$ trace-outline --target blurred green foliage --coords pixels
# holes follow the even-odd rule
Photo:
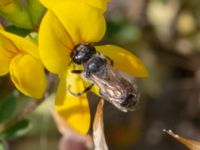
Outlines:
[[[19,35],[24,37],[30,33],[32,31],[30,30],[29,30],[22,28],[17,27],[13,25],[9,25],[11,26],[7,26],[5,29],[6,31]]]
[[[106,39],[104,39],[108,42],[111,41],[116,43],[116,42],[120,44],[124,44],[132,42],[136,42],[141,38],[141,34],[139,29],[136,25],[132,24],[129,24],[131,23],[127,21],[129,20],[123,20],[119,22],[116,22],[112,20],[108,20],[110,21],[107,21],[107,28]]]
[[[16,101],[16,97],[13,93],[12,95],[10,95],[3,100],[1,100],[0,107],[0,123],[1,123],[10,118],[11,118],[16,108],[16,103],[17,105]]]
[[[27,5],[26,3],[27,7],[27,10],[30,16],[32,24],[34,31],[36,28],[36,31],[38,27],[44,13],[45,9],[41,4],[39,1],[40,0],[28,0],[26,1]]]
[[[15,91],[3,99],[0,100],[0,124],[1,128],[0,137],[1,140],[13,140],[18,138],[26,134],[31,128],[32,127],[30,122],[26,119],[23,119],[18,121],[18,117],[16,112],[17,106],[18,105],[20,105],[20,103],[17,103],[17,99],[19,98],[19,94]]]
[[[0,150],[4,150],[4,147],[2,143],[0,143]]]
[[[16,26],[21,28],[33,30],[37,30],[39,26],[39,24],[44,13],[45,9],[39,2],[38,0],[28,0],[24,1],[20,0],[3,0],[0,4],[0,15],[6,19],[9,22]]]
[[[0,134],[0,139],[7,140],[14,140],[18,138],[23,136],[29,132],[32,127],[31,122],[30,124],[29,120],[25,119],[23,119],[19,121],[12,126],[1,133]]]

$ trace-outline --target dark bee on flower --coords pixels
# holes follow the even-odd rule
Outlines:
[[[86,90],[79,92],[81,93],[74,93],[71,91],[69,86],[69,91],[72,95],[77,96],[79,96],[89,91],[93,86],[95,84],[99,87],[100,91],[99,92],[102,98],[110,102],[116,107],[120,110],[125,112],[134,110],[139,98],[137,88],[136,86],[130,78],[129,80],[129,76],[119,71],[113,67],[113,63],[111,59],[107,57],[96,51],[95,47],[93,45],[86,43],[79,45],[75,47],[71,55],[72,62],[79,65],[83,65],[83,70],[72,70],[73,73],[82,74],[85,79],[91,82],[91,85],[90,85],[84,89]]]

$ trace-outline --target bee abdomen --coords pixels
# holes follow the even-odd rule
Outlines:
[[[132,94],[128,94],[127,96],[120,105],[123,107],[125,107],[129,108],[135,106],[137,103],[137,98],[136,94],[130,93]]]

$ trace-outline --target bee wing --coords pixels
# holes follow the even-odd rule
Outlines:
[[[105,99],[112,102],[113,101],[117,102],[118,100],[120,104],[120,102],[122,99],[126,97],[128,92],[131,91],[136,91],[135,83],[134,85],[133,82],[133,78],[132,78],[124,73],[119,71],[113,67],[109,64],[108,63],[103,71],[102,71],[100,75],[96,75],[94,74],[90,77],[93,82],[100,88],[100,95]]]
[[[129,81],[132,85],[134,85],[135,88],[137,88],[136,82],[136,78],[132,76],[131,76],[128,74],[122,71],[118,70],[117,70],[121,76],[122,77]]]
[[[90,79],[102,90],[106,89],[110,88],[108,89],[113,89],[113,90],[119,87],[121,87],[121,83],[122,77],[118,71],[118,70],[112,67],[111,65],[107,64],[105,68],[99,75],[93,74],[91,75]],[[119,88],[118,90],[120,90]]]
[[[138,99],[139,97],[136,85],[134,82],[134,78],[131,77],[125,73],[119,71],[113,67],[109,64],[107,64],[100,70],[99,70],[98,74],[93,74],[90,76],[90,80],[91,80],[98,86],[100,90],[100,94],[102,97],[103,98],[113,104],[115,107],[124,112],[131,111],[133,111],[134,110],[136,105],[137,105]]]
[[[119,83],[117,84],[120,85],[125,83],[121,82],[125,80],[127,81],[131,84],[135,86],[136,87],[135,81],[136,83],[136,78],[133,78],[135,77],[129,75],[126,73],[120,70],[118,70],[110,65],[108,64],[107,65],[108,74],[110,74],[107,76],[112,75],[112,77],[110,77],[113,84],[113,82]]]

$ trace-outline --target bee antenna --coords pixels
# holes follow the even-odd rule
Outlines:
[[[72,53],[71,55],[71,59],[68,65],[70,66],[72,63],[74,59],[75,55],[75,54]]]

